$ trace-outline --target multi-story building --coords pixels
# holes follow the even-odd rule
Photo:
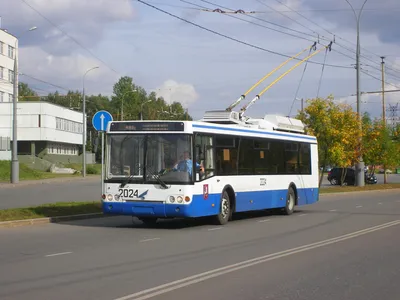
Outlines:
[[[18,43],[17,38],[12,35],[6,31],[0,28],[0,103],[6,102],[11,103],[13,98],[14,60],[16,53],[16,48],[18,47]],[[5,159],[11,159],[10,143],[11,131],[11,126],[9,126],[9,130],[6,132],[2,131],[0,135],[0,160]],[[2,115],[5,112],[1,111]]]
[[[5,31],[0,29],[0,102],[12,102],[13,94],[14,60],[16,53],[18,45],[17,38]]]
[[[46,156],[50,161],[65,162],[73,162],[79,161],[79,156],[81,151],[83,126],[82,113],[60,106],[45,102],[19,101],[17,105],[17,121],[18,155],[21,156],[28,155],[46,159]],[[13,100],[14,60],[18,55],[18,39],[6,31],[0,28],[0,160],[11,160],[11,149],[13,126]],[[92,156],[89,155],[88,161],[93,161]]]

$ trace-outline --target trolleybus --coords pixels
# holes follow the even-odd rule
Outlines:
[[[307,135],[303,124],[300,120],[276,115],[266,115],[261,118],[250,118],[242,119],[240,113],[233,111],[208,111],[200,121],[113,121],[108,124],[106,134],[106,160],[102,198],[102,210],[106,214],[135,216],[145,223],[154,223],[160,218],[193,218],[210,216],[220,225],[226,224],[234,213],[270,209],[279,209],[286,215],[292,214],[296,206],[312,204],[319,200],[318,167],[318,156],[317,139],[313,136]]]

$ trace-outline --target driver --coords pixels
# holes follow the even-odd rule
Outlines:
[[[183,159],[177,163],[177,164],[174,168],[174,170],[183,171],[187,171],[189,174],[189,176],[192,176],[192,171],[193,163],[190,157],[190,155],[189,151],[184,151],[183,154]],[[199,169],[202,173],[202,166],[196,162],[196,169]]]

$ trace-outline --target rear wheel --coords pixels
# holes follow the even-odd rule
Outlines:
[[[295,204],[296,198],[294,190],[292,187],[289,187],[287,195],[286,204],[284,210],[283,210],[285,215],[291,215],[294,211]]]
[[[229,220],[231,216],[231,205],[229,196],[227,192],[225,190],[222,195],[220,209],[219,215],[215,216],[215,220],[218,225],[225,225]]]

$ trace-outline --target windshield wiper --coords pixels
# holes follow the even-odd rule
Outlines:
[[[169,188],[166,184],[160,177],[159,175],[154,173],[148,166],[147,169],[146,167],[148,173],[155,178],[160,185],[164,188],[167,189]]]
[[[131,174],[125,181],[120,184],[120,188],[123,188],[126,184],[130,183],[133,178],[135,175],[133,174]]]

